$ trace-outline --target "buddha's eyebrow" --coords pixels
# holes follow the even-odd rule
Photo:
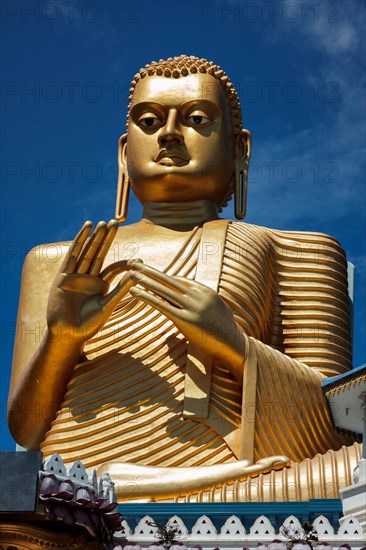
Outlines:
[[[212,114],[221,114],[222,112],[221,108],[217,103],[207,99],[202,98],[196,99],[185,102],[180,105],[178,109],[186,113],[190,109],[196,107],[201,107],[205,109]]]
[[[141,112],[145,110],[152,109],[162,110],[166,110],[167,108],[165,105],[154,101],[142,101],[144,102],[139,102],[132,106],[130,110],[131,113],[136,111]]]
[[[200,106],[204,108],[213,113],[222,113],[220,106],[216,103],[212,101],[205,99],[201,98],[197,98],[183,103],[173,107],[181,111],[186,112],[191,108]],[[161,112],[165,112],[174,106],[171,106],[154,101],[144,101],[135,104],[130,110],[130,114],[138,114],[150,110],[156,110]]]

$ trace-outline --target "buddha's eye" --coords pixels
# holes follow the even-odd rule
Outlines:
[[[211,122],[210,118],[207,117],[204,113],[200,112],[196,111],[198,112],[191,113],[187,120],[188,123],[193,126],[204,126]]]
[[[159,118],[155,115],[151,113],[145,113],[138,119],[137,123],[140,127],[145,128],[152,128],[161,124],[161,122]]]

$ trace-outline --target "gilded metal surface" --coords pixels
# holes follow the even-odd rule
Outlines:
[[[359,443],[352,446],[343,447],[337,451],[330,450],[323,454],[318,454],[312,459],[306,459],[298,463],[292,463],[290,468],[285,468],[279,471],[272,471],[254,478],[249,478],[243,482],[238,481],[231,484],[225,484],[220,487],[197,493],[175,498],[173,502],[284,502],[291,502],[308,501],[312,499],[332,499],[339,498],[339,489],[351,485],[354,466],[360,460],[362,447]]]
[[[119,163],[121,186],[129,183],[145,208],[141,222],[118,228],[115,222],[99,224],[89,239],[91,225],[87,222],[72,244],[38,247],[26,259],[23,276],[10,398],[9,424],[16,439],[27,448],[41,448],[45,457],[58,451],[66,464],[80,458],[87,467],[99,467],[98,474],[108,470],[119,483],[118,498],[165,498],[189,493],[196,495],[209,486],[225,487],[284,465],[287,457],[297,463],[353,441],[336,433],[320,387],[322,377],[340,374],[351,368],[346,265],[343,251],[336,241],[322,234],[277,231],[218,219],[218,209],[226,200],[239,170],[244,176],[250,153],[250,133],[236,130],[237,119],[232,117],[233,100],[220,77],[202,72],[168,78],[157,72],[135,79],[126,138],[120,140]],[[39,327],[39,338],[24,338],[25,331]],[[129,194],[120,188],[120,201]],[[242,491],[237,500],[245,500],[248,494]]]

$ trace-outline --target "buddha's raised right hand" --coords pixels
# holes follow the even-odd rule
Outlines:
[[[125,274],[113,290],[108,293],[110,282],[119,274],[130,269],[133,262],[123,261],[117,262],[101,271],[103,263],[113,241],[117,230],[117,222],[113,219],[108,225],[104,222],[99,223],[88,240],[92,226],[91,222],[86,222],[72,243],[58,272],[50,290],[47,309],[47,330],[34,354],[27,363],[20,363],[13,371],[8,407],[8,420],[10,429],[17,442],[29,449],[38,449],[50,425],[61,405],[69,378],[82,353],[85,342],[95,334],[104,324],[119,301],[135,283],[131,279],[129,273]],[[28,408],[37,413],[29,413]]]
[[[108,225],[104,222],[99,222],[89,239],[92,223],[88,221],[83,226],[72,243],[61,267],[51,288],[47,310],[47,321],[50,337],[61,340],[68,346],[72,345],[81,346],[101,329],[109,317],[116,305],[135,283],[130,279],[130,274],[126,273],[116,287],[108,293],[110,284],[115,277],[122,272],[128,271],[133,262],[125,260],[117,262],[101,271],[103,263],[117,232],[118,224],[115,220],[111,220]]]

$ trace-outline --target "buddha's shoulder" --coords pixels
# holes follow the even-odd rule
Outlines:
[[[265,242],[270,246],[277,247],[296,248],[316,250],[320,253],[325,254],[335,254],[344,258],[345,254],[341,244],[333,237],[324,233],[303,231],[280,230],[256,225],[243,222],[230,222],[229,227],[244,238],[249,236],[253,240],[257,239]]]
[[[37,245],[28,252],[23,265],[23,277],[29,273],[57,273],[71,245],[72,241],[64,241],[62,242],[57,242],[45,243]]]

